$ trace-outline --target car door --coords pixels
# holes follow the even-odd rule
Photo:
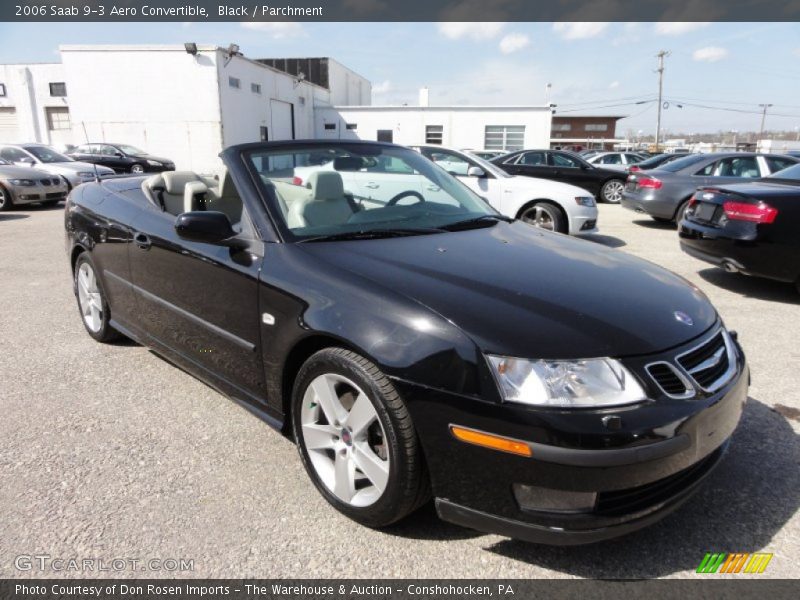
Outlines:
[[[564,152],[553,151],[549,153],[549,163],[551,166],[551,176],[547,178],[578,186],[589,191],[595,195],[599,194],[599,183],[600,177],[598,177],[597,170],[591,165],[574,156]]]
[[[77,147],[67,154],[76,161],[90,162],[91,163],[96,161],[95,157],[92,151],[93,146],[89,144],[85,144]]]
[[[129,159],[125,158],[119,150],[113,146],[106,144],[101,144],[97,146],[97,155],[94,162],[113,169],[118,172],[125,172],[130,161]]]
[[[733,183],[755,179],[762,176],[757,157],[753,155],[746,155],[742,156],[734,156],[723,158],[716,162],[710,177],[706,183],[710,184]]]
[[[496,177],[484,169],[476,162],[471,160],[467,157],[445,149],[432,149],[424,148],[421,153],[443,168],[476,193],[484,198],[497,210],[501,210],[502,194],[500,185]],[[471,167],[480,168],[485,174],[481,177],[471,176],[467,174]]]
[[[548,163],[547,152],[539,150],[533,151],[526,151],[511,157],[500,165],[502,169],[510,174],[544,178],[552,178],[552,170]]]
[[[263,246],[257,238],[239,198],[241,212],[240,237],[249,243],[246,249],[180,239],[174,228],[176,217],[153,205],[133,222],[133,243],[129,253],[132,280],[145,333],[202,368],[255,398],[264,398],[266,394],[261,354],[258,297],[258,278],[263,256]],[[230,213],[231,199],[226,196],[226,213]]]

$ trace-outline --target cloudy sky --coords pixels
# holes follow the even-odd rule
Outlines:
[[[792,23],[591,23],[257,23],[0,24],[0,63],[58,61],[58,44],[93,43],[181,43],[187,41],[224,45],[235,41],[248,57],[331,56],[373,81],[373,104],[416,104],[420,86],[429,86],[432,104],[474,104],[537,105],[545,102],[545,84],[552,83],[550,98],[559,114],[626,114],[618,130],[651,133],[655,131],[657,82],[655,54],[661,49],[672,51],[666,62],[664,127],[670,132],[696,133],[723,130],[758,130],[760,122],[759,103],[772,103],[766,128],[792,130],[800,126],[800,24]]]

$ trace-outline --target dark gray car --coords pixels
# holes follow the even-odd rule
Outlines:
[[[621,204],[628,209],[647,214],[656,220],[679,222],[690,199],[698,187],[744,182],[760,178],[797,163],[800,159],[782,155],[743,153],[694,154],[672,161],[656,169],[630,173],[623,192]]]

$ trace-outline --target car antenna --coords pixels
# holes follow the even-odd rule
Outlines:
[[[92,163],[95,176],[95,183],[101,183],[101,178],[98,171],[97,163]],[[88,145],[90,144],[88,137],[86,126],[84,121],[80,121],[84,132],[85,143]]]

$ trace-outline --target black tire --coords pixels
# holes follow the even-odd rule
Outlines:
[[[683,216],[689,204],[690,199],[685,199],[679,206],[675,214],[673,221],[673,223],[677,226],[683,218]]]
[[[132,165],[130,168],[130,173],[138,175],[144,174],[145,173],[145,169],[143,165],[137,163],[137,164]]]
[[[13,210],[14,205],[10,193],[0,184],[0,212]]]
[[[407,408],[392,383],[375,364],[354,352],[342,348],[330,347],[315,353],[301,367],[292,390],[292,426],[300,457],[310,478],[323,497],[342,514],[363,525],[374,528],[385,527],[407,516],[430,499],[430,483],[420,444]],[[322,481],[311,461],[303,435],[301,411],[305,394],[312,382],[323,374],[345,377],[360,387],[375,409],[380,425],[385,433],[384,442],[389,462],[388,477],[385,489],[373,503],[367,506],[355,506],[340,500]]]
[[[538,201],[524,207],[519,213],[518,218],[535,227],[547,230],[549,228],[540,224],[540,217],[544,216],[549,220],[552,225],[552,231],[564,234],[568,233],[568,225],[567,220],[559,206],[553,202],[547,201]]]
[[[82,322],[88,334],[97,341],[103,343],[107,343],[118,339],[123,336],[109,324],[110,312],[102,282],[97,276],[97,271],[88,253],[81,253],[75,263],[73,281],[73,288]],[[82,265],[86,265],[94,274],[102,307],[100,319],[100,326],[96,330],[91,328],[84,317],[84,313],[81,304],[79,292],[79,278],[81,271]]]
[[[622,189],[624,188],[625,182],[619,179],[610,179],[604,183],[601,189],[600,196],[604,202],[612,204],[619,204],[621,200]]]

